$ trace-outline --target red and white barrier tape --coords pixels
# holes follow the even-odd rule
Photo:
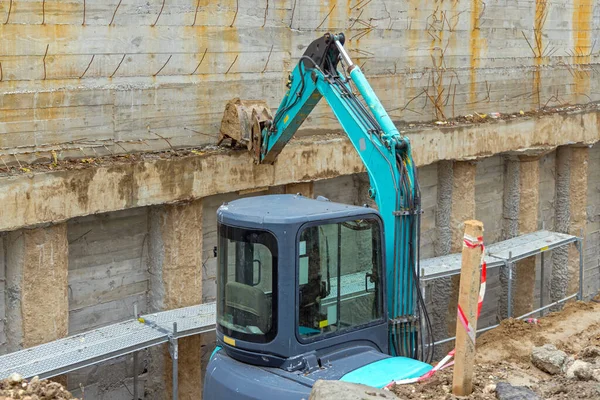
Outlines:
[[[463,241],[463,246],[471,248],[481,247],[482,251],[481,256],[481,277],[477,311],[477,318],[479,318],[486,290],[487,272],[487,266],[485,260],[485,247],[483,241],[483,237],[479,237],[475,238],[465,234]],[[453,349],[432,369],[425,374],[419,377],[394,381],[393,381],[383,388],[389,390],[390,386],[416,383],[428,379],[438,371],[452,365],[453,363],[446,365],[453,357],[456,349]],[[476,332],[471,325],[459,304],[458,306],[457,315],[458,319],[465,329],[469,337],[474,345]]]

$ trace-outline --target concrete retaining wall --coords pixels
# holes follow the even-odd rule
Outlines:
[[[479,112],[512,112],[568,103],[583,103],[599,98],[595,68],[599,57],[593,50],[593,38],[598,35],[599,18],[596,3],[570,0],[563,4],[503,1],[486,4],[464,0],[441,4],[433,0],[375,0],[365,4],[350,1],[228,0],[219,2],[183,0],[162,3],[137,0],[129,2],[107,1],[85,5],[81,0],[55,1],[32,0],[0,3],[2,65],[0,114],[6,122],[0,129],[0,153],[22,153],[20,157],[52,159],[53,148],[60,157],[102,154],[214,143],[226,101],[239,95],[265,100],[275,108],[284,94],[286,77],[310,42],[328,31],[346,33],[348,52],[365,71],[372,85],[395,119],[409,121],[437,120]],[[307,121],[306,128],[339,129],[329,109],[321,104]]]

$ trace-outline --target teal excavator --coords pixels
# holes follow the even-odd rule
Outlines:
[[[218,209],[217,284],[217,346],[208,364],[204,387],[204,399],[306,399],[317,379],[348,381],[381,388],[393,381],[421,376],[429,371],[433,348],[431,326],[419,287],[419,247],[421,198],[409,140],[397,130],[359,67],[354,64],[344,48],[345,35],[328,33],[310,44],[289,77],[287,92],[273,118],[266,107],[239,100],[229,105],[223,122],[239,133],[235,140],[251,148],[258,163],[273,163],[321,98],[325,99],[364,163],[370,180],[369,196],[375,201],[378,209],[334,203],[324,198],[311,199],[298,195],[275,195],[246,198],[224,204]]]

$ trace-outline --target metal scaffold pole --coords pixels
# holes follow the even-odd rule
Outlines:
[[[172,388],[173,400],[178,400],[178,341],[176,337],[177,333],[177,322],[173,322],[173,334],[169,338],[169,344],[170,352],[172,360]]]
[[[579,254],[579,283],[578,294],[577,299],[581,301],[582,299],[583,301],[583,280],[584,274],[583,251],[583,241],[582,237],[583,235],[583,231],[581,237],[577,239],[576,246],[577,247]]]

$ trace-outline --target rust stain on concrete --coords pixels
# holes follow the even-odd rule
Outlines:
[[[547,0],[536,0],[535,5],[534,30],[534,60],[535,68],[533,78],[533,95],[538,107],[541,107],[541,94],[542,86],[541,67],[545,62],[544,55],[543,30],[548,13],[548,5]]]
[[[471,20],[470,43],[470,79],[469,102],[475,102],[477,98],[477,70],[480,65],[480,61],[482,50],[484,51],[487,43],[486,40],[481,38],[480,22],[480,18],[482,11],[481,0],[471,0]]]
[[[478,23],[478,17],[480,12],[479,8],[479,0],[472,0],[471,19],[470,55],[470,89],[469,96],[470,102],[475,102],[477,95],[476,91],[477,83],[477,69],[479,66],[479,51],[478,47],[480,34]]]
[[[574,64],[581,66],[590,64],[590,59],[592,32],[593,0],[574,0],[574,8],[572,20],[573,30],[573,41],[575,46],[574,51]],[[574,71],[575,98],[577,103],[584,103],[590,100],[588,96],[590,90],[590,76],[587,71],[582,70],[582,66]]]

